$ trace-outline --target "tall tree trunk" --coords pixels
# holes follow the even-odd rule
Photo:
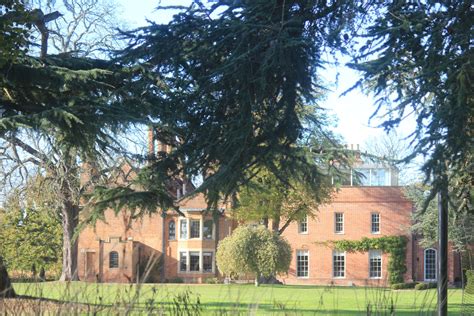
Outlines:
[[[15,292],[11,285],[7,270],[3,263],[3,260],[0,255],[0,298],[12,298],[16,296]]]
[[[62,217],[63,239],[63,255],[62,274],[60,278],[61,281],[71,281],[78,280],[77,261],[78,263],[78,247],[77,240],[74,236],[74,232],[78,225],[78,219],[79,207],[70,201],[64,201],[62,209]]]

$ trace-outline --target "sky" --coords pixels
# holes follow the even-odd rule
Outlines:
[[[360,144],[363,150],[366,141],[384,134],[384,130],[375,127],[383,121],[375,119],[369,122],[369,119],[375,109],[373,98],[365,95],[356,89],[344,96],[339,96],[357,81],[358,76],[356,72],[343,65],[337,67],[329,67],[325,70],[323,77],[326,84],[331,90],[328,94],[326,100],[320,103],[322,107],[327,109],[329,114],[331,114],[337,118],[337,122],[336,133],[342,136],[347,144]],[[159,23],[165,23],[171,19],[172,15],[171,11],[158,13],[155,9],[159,3],[162,5],[176,5],[189,3],[189,1],[183,0],[162,0],[161,2],[156,0],[118,0],[121,6],[118,10],[122,12],[122,17],[128,24],[131,28],[147,25],[146,19]],[[414,118],[407,118],[400,126],[397,130],[397,134],[402,137],[409,135],[414,130],[415,124]],[[338,80],[335,79],[338,72],[339,74]]]

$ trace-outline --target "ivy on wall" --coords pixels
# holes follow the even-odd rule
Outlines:
[[[404,281],[403,275],[407,271],[406,264],[406,249],[408,240],[406,236],[382,236],[384,237],[370,238],[365,237],[360,240],[341,240],[325,242],[324,244],[329,244],[333,248],[341,251],[354,252],[366,252],[373,249],[380,250],[384,253],[389,253],[388,272],[388,279],[390,284],[403,283]]]

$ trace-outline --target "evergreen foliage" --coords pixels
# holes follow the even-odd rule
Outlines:
[[[0,209],[0,250],[5,264],[10,271],[23,272],[29,273],[33,266],[38,270],[44,268],[51,275],[58,276],[61,270],[62,248],[62,236],[61,221],[57,213],[52,211],[54,194],[46,190],[43,184],[44,179],[38,178],[32,179],[26,189],[23,193],[18,190],[13,191],[9,196],[3,209]]]
[[[130,45],[116,59],[124,65],[141,69],[142,73],[134,79],[133,85],[143,87],[140,93],[142,106],[151,108],[160,141],[173,145],[174,151],[169,155],[175,166],[189,176],[200,174],[206,175],[204,183],[198,190],[206,193],[210,204],[215,206],[220,197],[232,195],[236,188],[248,182],[258,169],[268,170],[287,183],[290,175],[295,175],[317,189],[320,182],[312,164],[308,164],[305,151],[294,145],[303,134],[304,129],[298,115],[304,104],[313,105],[319,87],[317,74],[322,67],[322,54],[340,44],[340,31],[351,12],[349,2],[330,4],[319,2],[315,4],[302,1],[216,1],[207,5],[200,1],[194,1],[190,7],[181,7],[169,24],[151,24],[134,32],[124,34],[130,41]]]
[[[404,236],[384,236],[377,238],[367,238],[365,237],[358,241],[350,240],[339,240],[326,242],[333,248],[341,251],[354,252],[366,252],[372,249],[376,249],[389,254],[388,271],[388,279],[390,284],[402,283],[404,280],[404,274],[407,270],[406,263],[406,258],[407,238]]]
[[[415,184],[405,188],[405,195],[414,203],[415,211],[413,214],[414,223],[411,230],[421,236],[419,241],[422,246],[426,248],[430,247],[438,241],[438,207],[436,201],[431,201],[427,206],[425,202],[425,192],[431,190],[429,186],[421,184]],[[454,249],[461,252],[468,250],[474,241],[474,219],[467,209],[457,207],[459,202],[455,193],[455,188],[451,187],[449,191],[450,199],[452,203],[448,211],[448,226],[448,238]]]
[[[430,198],[431,200],[439,189],[448,185],[443,178],[444,174],[449,177],[450,186],[456,187],[458,200],[464,201],[458,205],[472,213],[473,190],[473,163],[474,69],[474,53],[472,48],[474,15],[471,0],[463,1],[398,1],[374,3],[366,16],[368,27],[361,29],[359,34],[364,40],[364,45],[356,49],[354,61],[350,66],[362,73],[364,77],[357,84],[374,92],[377,98],[377,113],[386,113],[386,121],[381,125],[387,129],[397,126],[404,117],[413,112],[417,121],[417,127],[413,135],[414,153],[405,159],[409,160],[419,154],[428,158],[422,169],[426,175],[426,180],[431,179],[433,184]]]
[[[24,2],[21,0],[11,0],[7,1],[3,1],[0,5],[0,41],[1,45],[0,56],[0,68],[9,60],[14,60],[19,56],[23,54],[27,51],[27,39],[28,29],[32,26],[28,24],[29,20],[25,10]]]
[[[261,276],[266,277],[274,276],[278,273],[287,273],[291,260],[291,247],[287,241],[276,233],[269,230],[262,226],[255,227],[247,226],[240,226],[229,236],[225,238],[219,243],[216,256],[216,262],[219,269],[224,275],[232,277],[247,273],[254,273],[257,279]]]

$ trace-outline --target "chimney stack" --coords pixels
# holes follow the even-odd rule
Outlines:
[[[155,141],[154,130],[152,126],[149,126],[148,133],[148,155],[149,159],[152,159],[155,155]]]

